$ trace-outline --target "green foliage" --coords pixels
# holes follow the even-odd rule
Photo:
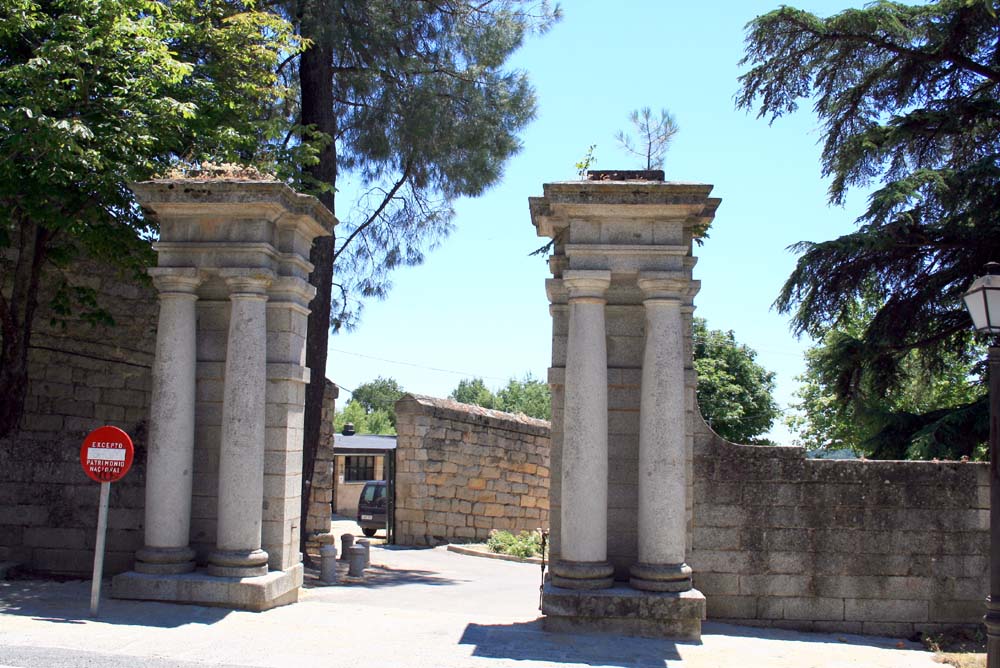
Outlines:
[[[42,273],[60,285],[54,307],[57,314],[81,308],[97,321],[93,291],[66,283],[58,271],[81,253],[142,277],[151,259],[149,241],[156,233],[154,223],[144,218],[125,184],[150,177],[181,161],[255,162],[272,168],[280,152],[274,141],[285,126],[284,121],[267,121],[267,113],[286,92],[275,84],[278,59],[298,48],[291,26],[273,15],[254,11],[251,4],[218,0],[178,0],[167,3],[150,0],[1,0],[0,9],[0,205],[0,270],[13,278],[11,296],[0,295],[0,324],[5,345],[0,363],[0,435],[16,424],[25,373],[25,359]],[[2,251],[13,245],[21,250],[15,257]]]
[[[536,100],[526,72],[508,67],[507,61],[529,34],[546,30],[559,16],[559,9],[534,0],[441,0],[433,3],[408,0],[308,0],[286,5],[289,15],[301,18],[301,33],[329,52],[333,67],[323,72],[307,72],[302,81],[303,95],[331,95],[332,115],[321,130],[336,139],[334,178],[349,178],[362,194],[358,201],[337,207],[341,217],[335,259],[338,265],[339,290],[332,296],[335,328],[355,324],[363,299],[384,297],[391,286],[390,275],[397,267],[421,264],[425,254],[451,232],[454,214],[452,202],[460,196],[477,196],[500,180],[505,162],[520,150],[519,133],[535,115]]]
[[[449,398],[462,403],[474,405],[492,409],[496,407],[496,398],[492,391],[486,386],[482,378],[462,379],[449,396]]]
[[[577,173],[580,177],[585,177],[587,172],[596,161],[596,158],[594,154],[596,148],[596,144],[591,144],[588,148],[582,159],[575,164],[575,166]]]
[[[536,379],[530,373],[520,380],[511,377],[506,386],[493,393],[480,378],[462,380],[449,397],[460,402],[546,420],[551,419],[551,398],[548,385]]]
[[[380,412],[389,416],[393,429],[395,425],[395,402],[406,393],[403,389],[393,378],[383,378],[379,376],[375,380],[359,385],[352,393],[352,400],[361,404],[367,413],[373,413]],[[373,433],[383,433],[377,431]]]
[[[755,362],[756,353],[746,345],[737,342],[732,331],[709,330],[703,318],[693,318],[693,348],[694,366],[698,375],[697,398],[702,415],[714,431],[728,440],[737,443],[765,443],[757,438],[769,430],[779,411],[772,395],[774,388],[774,375]]]
[[[822,172],[831,178],[830,201],[841,204],[850,188],[877,185],[856,232],[825,242],[802,242],[792,248],[802,254],[775,305],[791,315],[794,329],[822,341],[829,331],[843,327],[857,302],[869,299],[879,307],[837,359],[836,401],[847,402],[859,397],[894,396],[911,377],[912,351],[919,351],[921,365],[938,374],[955,361],[965,365],[980,358],[961,296],[986,262],[1000,256],[1000,70],[996,57],[1000,27],[996,1],[941,0],[921,6],[882,1],[825,18],[785,6],[749,23],[745,60],[752,67],[742,77],[736,104],[773,120],[795,110],[801,100],[811,100],[824,126]],[[902,436],[909,443],[915,431]]]
[[[517,535],[505,530],[492,530],[487,541],[487,547],[491,552],[510,555],[523,558],[542,556],[542,537],[540,532],[536,531],[532,532],[522,531]]]
[[[395,435],[395,414],[382,409],[377,409],[369,412],[359,401],[353,399],[341,410],[334,413],[334,429],[336,433],[341,433],[345,424],[352,423],[357,434]]]
[[[551,395],[547,383],[537,380],[530,373],[520,380],[511,378],[506,386],[496,392],[496,407],[500,410],[511,413],[519,413],[535,418],[547,420],[551,419]]]
[[[864,344],[858,338],[878,309],[872,305],[860,304],[843,326],[827,333],[822,342],[806,353],[806,372],[796,379],[802,383],[796,394],[799,401],[792,406],[800,412],[787,418],[786,423],[798,436],[797,443],[811,449],[850,449],[859,454],[878,459],[920,459],[941,458],[956,459],[964,455],[973,455],[988,436],[984,387],[977,382],[975,366],[958,353],[947,354],[940,364],[929,364],[923,351],[911,349],[897,369],[898,376],[890,392],[879,391],[881,383],[862,367],[862,375],[857,378],[844,377],[844,369],[852,366],[843,359],[857,354]]]
[[[672,114],[666,109],[661,109],[659,118],[654,117],[649,107],[631,112],[629,119],[633,126],[636,136],[634,137],[622,131],[617,132],[616,138],[626,151],[641,158],[644,164],[644,169],[648,170],[662,168],[666,152],[673,138],[679,130],[677,123]]]

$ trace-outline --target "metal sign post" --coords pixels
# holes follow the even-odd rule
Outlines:
[[[102,580],[111,483],[120,480],[129,470],[133,461],[134,449],[131,439],[123,430],[112,426],[104,426],[93,431],[84,440],[80,453],[81,464],[88,477],[101,484],[97,532],[96,536],[90,607],[90,616],[96,616],[99,606],[100,591]]]
[[[101,482],[97,532],[93,570],[90,609],[91,616],[97,616],[99,606],[100,590],[102,582],[107,522],[109,503],[110,482]]]

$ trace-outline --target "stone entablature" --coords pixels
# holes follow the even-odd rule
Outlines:
[[[552,360],[548,379],[553,390],[552,457],[552,584],[554,589],[546,619],[548,628],[575,628],[588,623],[597,601],[584,592],[628,581],[632,587],[621,591],[621,609],[640,609],[641,592],[686,592],[691,590],[691,570],[684,561],[689,550],[693,424],[696,379],[691,356],[691,320],[698,283],[692,279],[692,242],[710,223],[721,200],[709,197],[711,185],[654,181],[599,181],[545,183],[543,197],[529,199],[532,218],[539,235],[553,238],[552,275],[546,284],[553,321]],[[603,621],[599,626],[647,634],[652,627],[669,634],[698,637],[701,618],[692,611],[704,610],[704,599],[696,592],[676,598],[677,619]],[[561,589],[581,591],[575,597]]]
[[[153,180],[132,185],[140,203],[159,222],[158,266],[149,271],[160,293],[160,314],[154,366],[146,504],[146,542],[136,555],[136,573],[115,578],[116,596],[221,603],[245,607],[265,607],[295,600],[302,575],[299,551],[303,413],[309,371],[305,364],[306,323],[314,290],[307,280],[312,267],[308,259],[313,238],[330,233],[337,219],[314,198],[297,194],[285,185],[274,181]],[[204,587],[205,600],[199,599],[198,586],[155,579],[191,572],[197,563],[207,563],[207,575],[248,581],[277,572],[268,582],[258,581],[264,598],[228,587]]]

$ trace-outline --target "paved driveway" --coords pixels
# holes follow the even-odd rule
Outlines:
[[[291,667],[464,668],[579,666],[698,668],[722,666],[795,668],[857,666],[869,668],[941,667],[911,643],[898,650],[895,640],[763,630],[707,623],[702,644],[627,638],[543,633],[536,619],[540,567],[454,554],[442,548],[419,550],[373,546],[372,562],[378,564],[364,584],[318,587],[312,579],[299,604],[260,613],[237,612],[201,607],[127,601],[105,600],[98,620],[87,616],[89,582],[0,582],[0,667],[192,668],[199,665]]]

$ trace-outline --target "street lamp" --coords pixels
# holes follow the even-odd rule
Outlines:
[[[991,335],[988,351],[989,398],[989,417],[990,421],[989,440],[990,501],[990,594],[987,600],[987,612],[984,618],[987,635],[987,668],[1000,668],[1000,474],[998,470],[998,454],[1000,450],[1000,378],[1000,308],[1000,264],[991,261],[985,267],[986,275],[976,279],[963,298],[977,332]]]

